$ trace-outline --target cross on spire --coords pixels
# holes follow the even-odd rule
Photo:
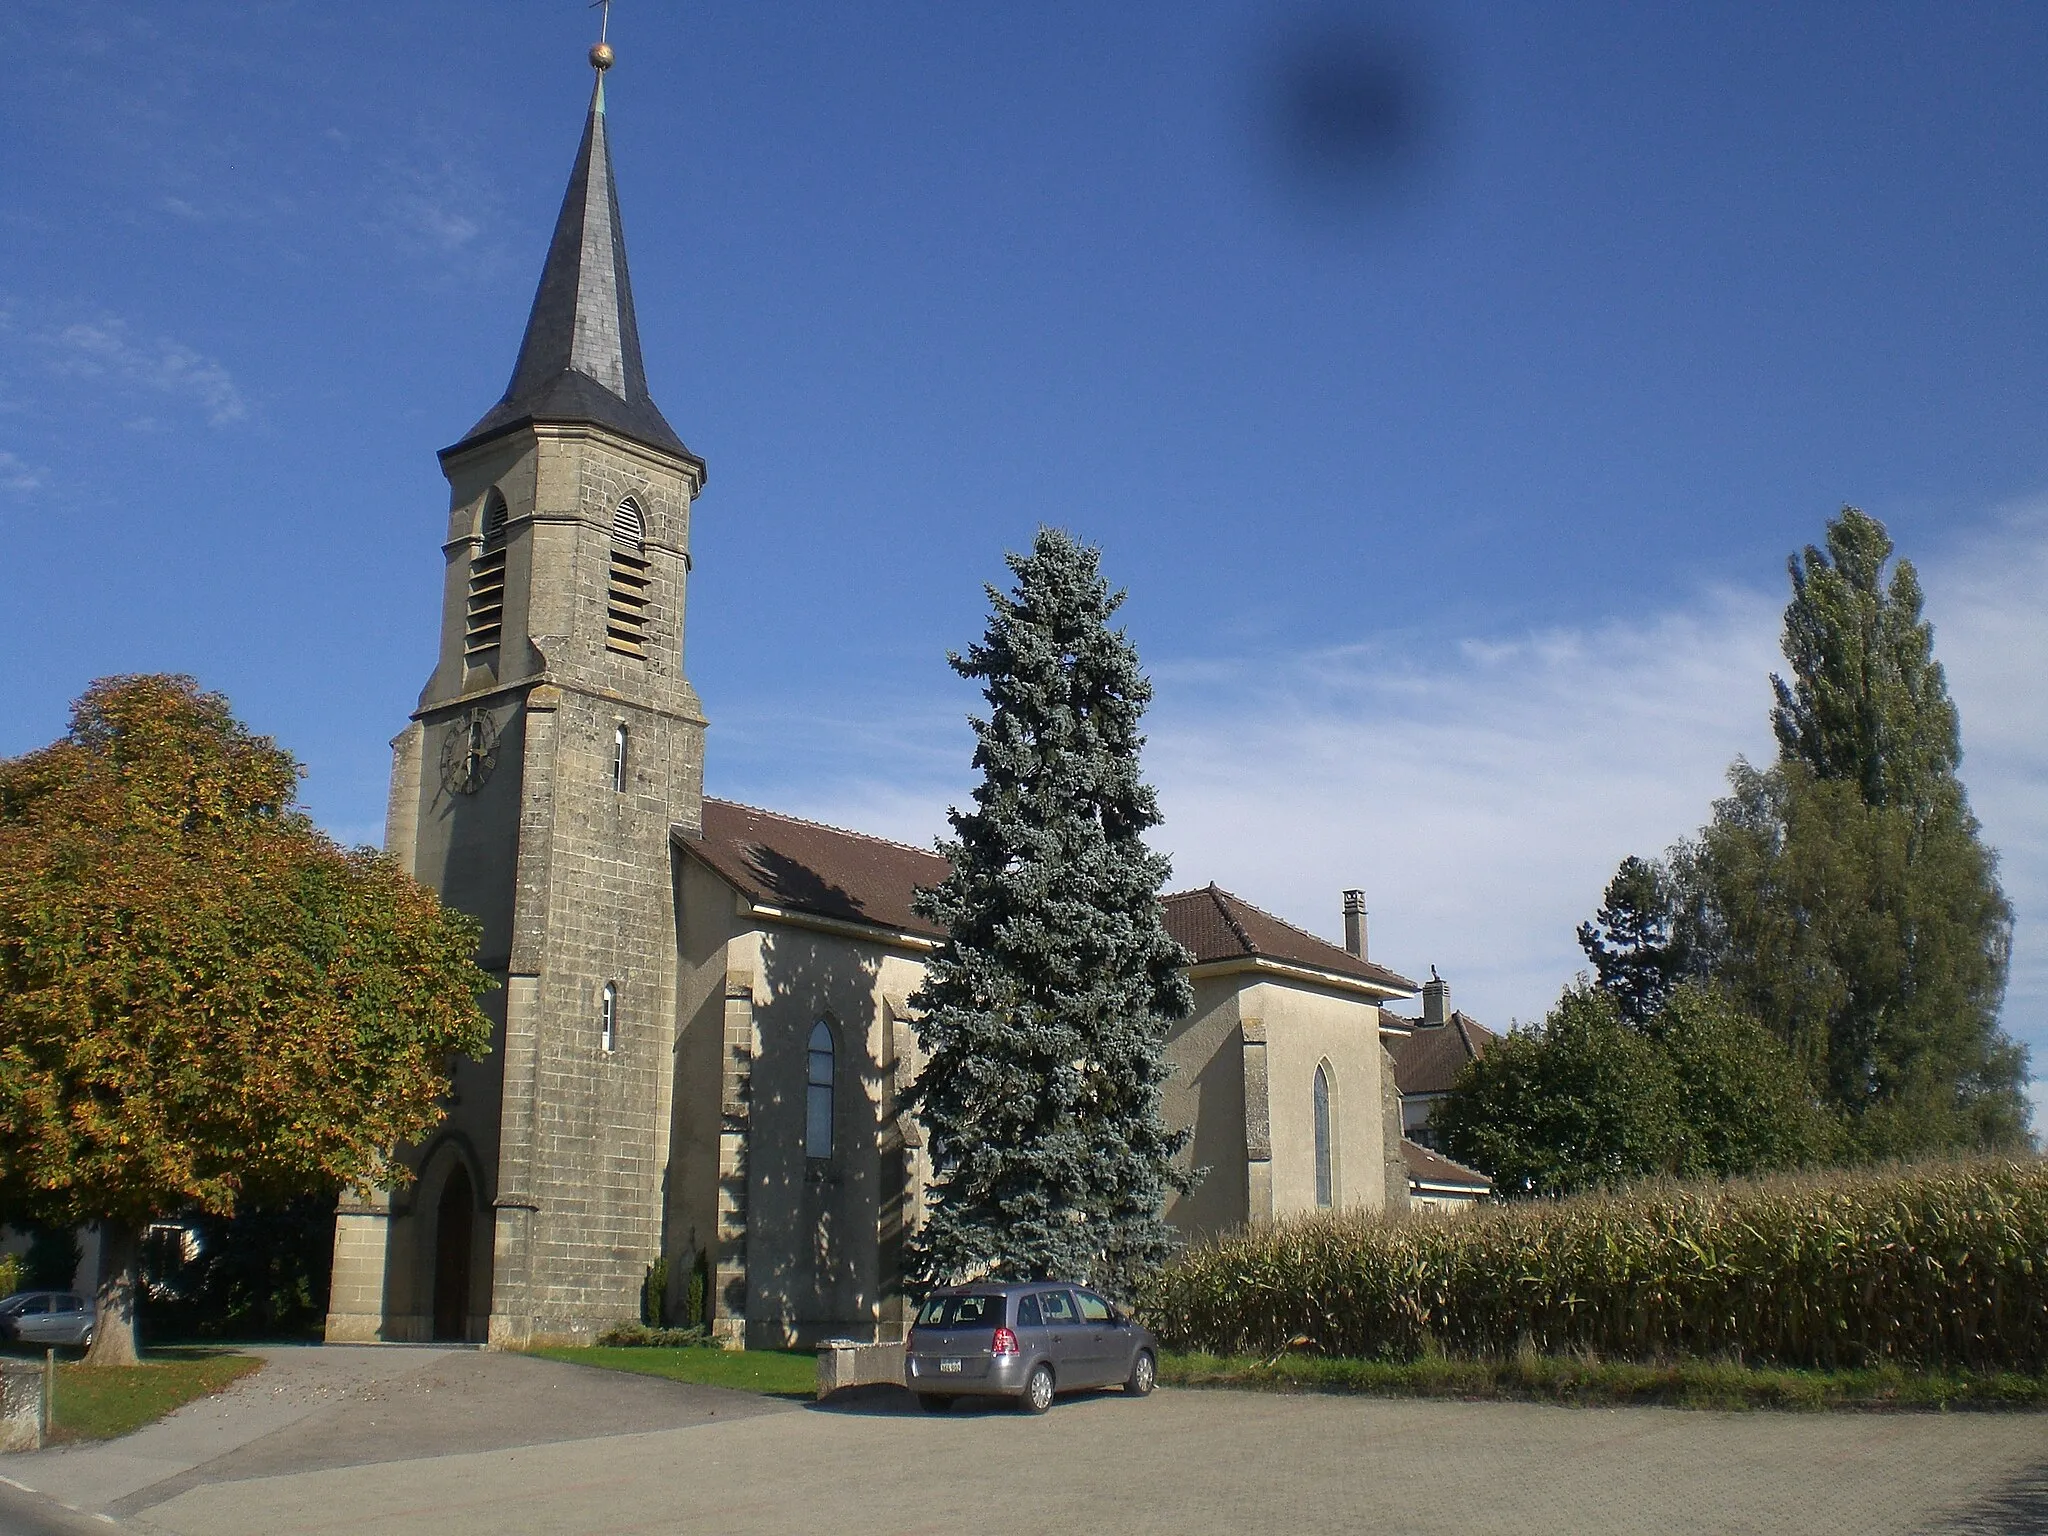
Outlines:
[[[601,10],[601,26],[599,43],[604,43],[608,41],[608,30],[609,10],[612,0],[591,0],[589,8]]]

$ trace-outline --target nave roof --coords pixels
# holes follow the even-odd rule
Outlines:
[[[877,837],[737,803],[705,797],[702,838],[677,837],[680,843],[754,904],[931,940],[943,939],[943,930],[911,909],[915,888],[936,885],[951,867],[938,854]],[[1416,983],[1293,925],[1214,885],[1161,897],[1167,931],[1193,954],[1196,965],[1265,960],[1412,995]]]

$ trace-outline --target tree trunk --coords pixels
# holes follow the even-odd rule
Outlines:
[[[136,1329],[136,1300],[139,1277],[140,1234],[133,1224],[110,1220],[100,1223],[100,1257],[94,1338],[83,1363],[94,1366],[125,1366],[139,1363]]]

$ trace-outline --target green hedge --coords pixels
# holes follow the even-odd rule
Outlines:
[[[1453,1217],[1307,1219],[1257,1228],[1188,1251],[1145,1284],[1141,1311],[1169,1347],[1225,1355],[1276,1355],[1291,1348],[1364,1359],[1405,1360],[1432,1353],[1493,1358],[1531,1351],[1644,1361],[1718,1357],[1791,1367],[1860,1368],[1885,1361],[1927,1369],[2048,1370],[2048,1163],[2005,1160],[1707,1186],[1659,1186],[1616,1195],[1500,1206]]]

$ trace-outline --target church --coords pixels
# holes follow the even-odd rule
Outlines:
[[[347,1192],[337,1210],[328,1340],[588,1341],[609,1325],[637,1320],[650,1267],[667,1261],[666,1322],[701,1326],[735,1347],[899,1337],[909,1317],[898,1260],[931,1174],[919,1125],[897,1105],[921,1065],[909,999],[943,935],[912,911],[912,893],[945,873],[935,853],[704,795],[707,720],[684,667],[692,508],[707,473],[649,396],[610,158],[604,86],[612,51],[599,44],[592,102],[507,392],[439,459],[450,488],[438,657],[394,752],[385,846],[404,868],[482,924],[479,964],[503,984],[484,999],[495,1028],[488,1056],[454,1063],[446,1119],[424,1144],[400,1152],[411,1177]],[[1341,948],[1211,884],[1164,897],[1166,926],[1191,954],[1195,1010],[1171,1029],[1165,1113],[1192,1133],[1186,1157],[1206,1174],[1166,1215],[1189,1238],[1304,1211],[1407,1206],[1416,1168],[1479,1194],[1485,1181],[1403,1140],[1401,1099],[1384,1044],[1413,1027],[1382,1008],[1422,989],[1368,957],[1363,897],[1347,892]]]

